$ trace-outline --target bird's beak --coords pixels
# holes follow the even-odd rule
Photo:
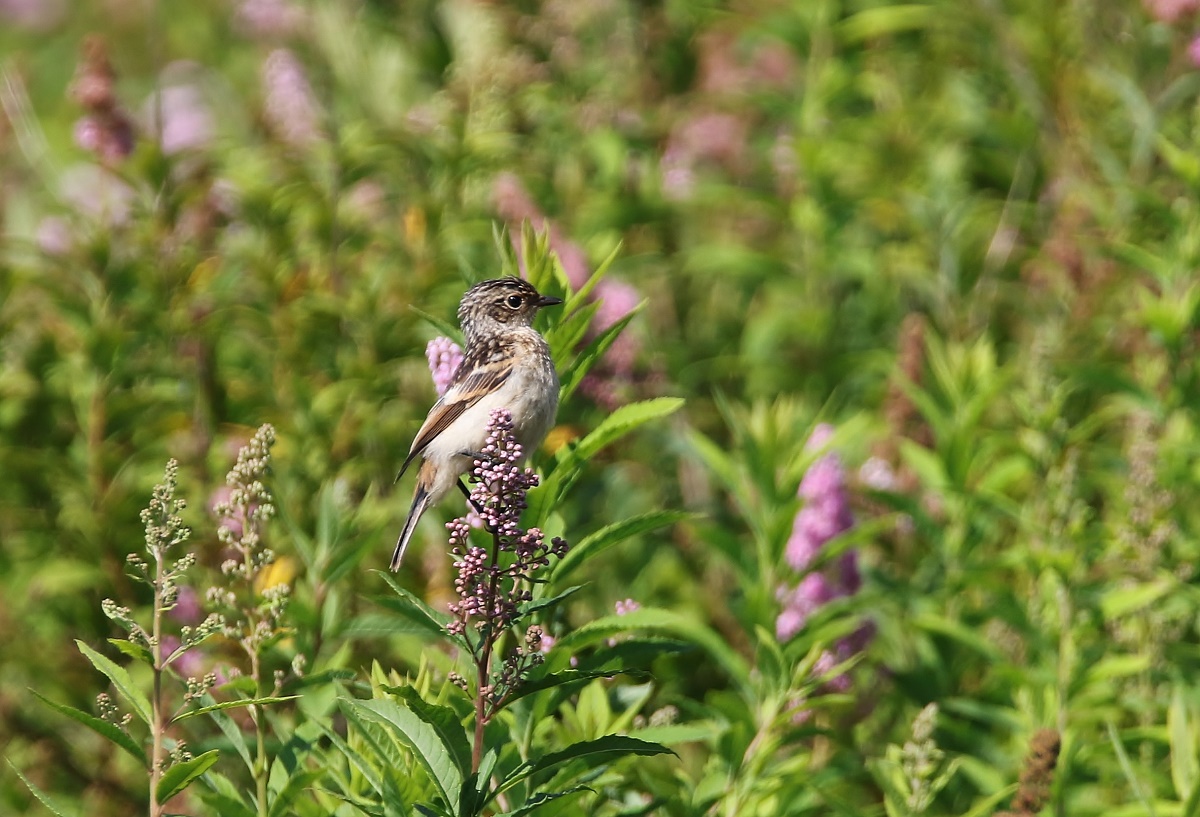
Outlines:
[[[559,305],[563,303],[563,300],[559,298],[547,296],[539,296],[538,306],[539,308],[548,306]]]

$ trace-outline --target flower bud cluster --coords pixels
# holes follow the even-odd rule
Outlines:
[[[537,474],[521,465],[524,453],[514,437],[511,412],[496,408],[489,417],[485,442],[471,472],[471,501],[494,541],[492,550],[470,544],[472,526],[467,516],[447,524],[456,577],[454,584],[458,599],[448,606],[454,619],[446,626],[449,633],[461,637],[478,634],[470,644],[473,656],[483,666],[488,666],[492,649],[504,633],[519,622],[523,605],[531,600],[536,572],[549,565],[551,555],[560,558],[567,552],[568,544],[557,536],[548,542],[540,528],[523,529],[520,524],[521,512],[527,507],[526,492],[539,484]],[[527,627],[518,645],[504,659],[499,668],[475,693],[488,703],[489,712],[495,712],[532,669],[543,661],[547,637],[540,626]],[[465,687],[466,682],[457,675],[451,681]]]

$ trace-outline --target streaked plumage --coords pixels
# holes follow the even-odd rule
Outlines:
[[[420,516],[449,492],[473,465],[473,454],[483,448],[488,417],[494,408],[506,408],[513,416],[514,433],[527,456],[540,444],[552,424],[557,410],[559,383],[546,341],[531,325],[540,307],[561,303],[560,299],[543,297],[525,281],[515,278],[486,280],[466,292],[457,312],[467,342],[464,356],[445,394],[434,404],[414,440],[397,479],[419,455],[421,459],[412,505],[392,558],[391,569],[397,570]]]

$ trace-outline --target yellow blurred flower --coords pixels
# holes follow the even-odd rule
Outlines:
[[[254,580],[254,589],[256,594],[261,594],[268,589],[280,585],[290,585],[297,575],[298,567],[296,560],[289,556],[281,556],[258,572]]]

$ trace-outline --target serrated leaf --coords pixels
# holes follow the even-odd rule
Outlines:
[[[145,694],[135,686],[127,671],[106,657],[87,646],[83,641],[77,639],[76,643],[78,648],[91,662],[95,668],[107,676],[121,695],[129,704],[134,714],[138,716],[144,723],[149,724],[151,717],[151,703]]]
[[[442,629],[451,621],[450,617],[435,610],[417,596],[402,586],[389,571],[376,570],[375,572],[380,575],[397,595],[413,609],[419,613],[434,627]]]
[[[543,524],[559,500],[575,483],[581,475],[583,464],[598,451],[641,425],[674,412],[684,404],[683,398],[659,398],[623,406],[612,413],[594,430],[583,439],[558,451],[556,466],[542,482],[541,487],[531,492],[525,518],[531,520],[536,524]]]
[[[218,750],[213,749],[187,761],[177,763],[169,768],[159,780],[155,794],[155,800],[160,805],[165,803],[185,789],[192,782],[217,762],[219,755]]]
[[[10,767],[26,787],[41,804],[58,817],[67,817],[61,806],[51,799],[26,777],[11,761],[6,759]]]
[[[643,300],[628,313],[603,330],[578,353],[568,369],[562,373],[560,389],[560,403],[565,403],[573,394],[586,376],[612,345],[645,304]]]
[[[553,568],[552,579],[557,581],[579,567],[587,559],[631,537],[674,524],[695,516],[684,511],[652,511],[607,526],[587,536],[572,546],[561,560]]]
[[[618,408],[607,417],[591,432],[578,442],[575,452],[580,459],[587,461],[601,450],[646,423],[665,417],[679,410],[685,403],[684,398],[672,397],[661,397],[625,405]]]
[[[401,697],[406,706],[435,731],[462,775],[466,776],[470,772],[472,761],[472,750],[465,730],[457,713],[450,707],[431,703],[423,699],[415,689],[409,686],[388,689],[391,693]]]
[[[708,652],[739,686],[747,688],[749,681],[749,669],[744,660],[717,634],[691,617],[671,611],[655,608],[642,608],[621,616],[609,616],[588,622],[560,639],[554,648],[569,653],[576,652],[584,646],[609,639],[626,632],[641,630],[648,630],[668,633],[689,641]]]
[[[271,697],[233,700],[221,702],[186,711],[175,715],[169,723],[174,724],[194,717],[214,712],[256,705],[268,705],[298,699],[299,695]]]
[[[524,616],[556,605],[577,592],[582,589],[582,585],[576,585],[567,588],[555,595],[526,602],[519,606],[519,613]]]
[[[594,791],[589,786],[580,785],[566,790],[555,792],[541,792],[530,798],[524,805],[513,811],[501,813],[496,817],[524,817],[542,806],[554,801],[574,794]]]
[[[578,742],[562,750],[544,755],[540,758],[532,759],[518,767],[507,777],[500,788],[505,789],[519,781],[537,773],[544,772],[574,760],[581,759],[588,761],[589,765],[629,755],[648,756],[663,754],[675,754],[669,749],[659,744],[622,735],[608,735],[596,739]]]
[[[451,752],[444,744],[435,729],[410,709],[392,700],[383,699],[367,701],[341,699],[342,705],[368,721],[387,726],[400,741],[414,752],[415,757],[429,775],[452,810],[457,813],[463,776]]]
[[[149,767],[149,761],[143,749],[131,736],[114,724],[70,706],[54,702],[35,690],[29,690],[46,704],[56,711],[86,726],[126,751],[141,763],[145,767]]]
[[[620,674],[634,675],[638,673],[616,669],[612,670],[576,670],[572,669],[554,673],[549,673],[543,676],[529,679],[520,684],[505,700],[506,704],[543,690],[566,686],[583,685],[597,678],[611,678]]]

